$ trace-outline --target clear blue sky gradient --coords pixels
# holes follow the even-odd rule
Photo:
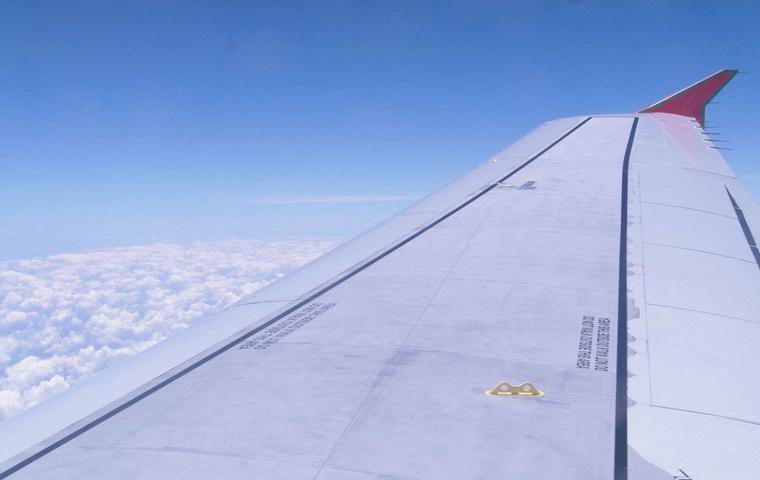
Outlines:
[[[745,69],[707,110],[733,149],[724,155],[745,184],[760,198],[760,8],[756,2],[439,2],[239,2],[139,1],[47,2],[3,1],[0,10],[0,259],[159,241],[184,242],[198,239],[356,234],[463,173],[546,120],[577,114],[634,111],[723,67]],[[327,203],[334,195],[350,201]]]

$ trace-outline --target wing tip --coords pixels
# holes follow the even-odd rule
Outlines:
[[[723,69],[682,89],[637,112],[638,113],[668,113],[695,118],[701,126],[704,126],[705,110],[706,106],[739,71],[738,69]]]

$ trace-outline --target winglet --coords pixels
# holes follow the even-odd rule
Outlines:
[[[638,113],[670,113],[694,118],[699,122],[700,126],[704,126],[705,112],[705,107],[730,80],[739,72],[735,69],[724,69],[709,76],[639,111]]]

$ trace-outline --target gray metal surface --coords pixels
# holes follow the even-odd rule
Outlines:
[[[0,478],[37,479],[261,478],[292,479],[562,478],[567,479],[757,479],[760,468],[760,366],[756,347],[760,342],[760,274],[751,239],[760,237],[760,211],[694,122],[666,113],[564,119],[546,124],[462,178],[344,246],[177,337],[0,426],[0,459]],[[546,395],[533,397],[488,396],[483,393],[503,380],[534,383]],[[636,126],[625,192],[620,183],[635,116]],[[626,314],[620,325],[627,337],[617,339],[618,313]],[[618,346],[628,355],[616,359]]]
[[[633,118],[593,118],[505,182],[367,268],[318,296],[298,311],[175,380],[19,470],[12,478],[325,478],[485,478],[508,471],[519,478],[611,479],[613,463],[615,405],[614,336],[617,315],[620,212],[622,162]],[[588,368],[579,368],[579,345],[584,317],[593,317],[595,336],[601,324],[610,326],[609,352],[595,348]],[[488,397],[483,392],[503,380],[530,381],[547,393],[542,397]]]

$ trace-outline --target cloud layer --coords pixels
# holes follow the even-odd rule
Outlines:
[[[338,238],[307,238],[278,241],[238,240],[199,242],[188,245],[155,244],[75,254],[57,255],[39,259],[0,262],[0,379],[0,419],[13,415],[113,364],[142,350],[185,328],[204,315],[217,311],[277,279],[337,245]]]

